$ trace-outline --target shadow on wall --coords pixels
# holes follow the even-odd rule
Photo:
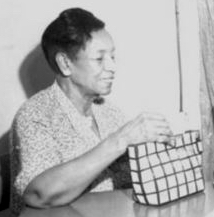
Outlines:
[[[0,139],[0,179],[0,211],[5,209],[8,208],[9,204],[10,188],[10,170],[9,151],[9,132],[8,130]]]
[[[40,45],[39,44],[36,48],[31,51],[24,60],[21,66],[20,67],[19,72],[20,80],[23,86],[25,93],[28,99],[30,97],[39,91],[46,88],[48,86],[53,83],[54,79],[54,73],[48,65],[46,61],[42,50]]]
[[[6,131],[8,132],[4,133],[0,139],[0,156],[5,154],[9,153],[9,131]]]
[[[40,45],[38,45],[28,54],[22,63],[19,70],[19,77],[27,98],[31,97],[33,95],[39,91],[47,87],[54,82],[54,74],[51,70],[46,61]],[[0,210],[6,209],[9,205],[10,185],[10,178],[9,143],[9,132],[6,132],[0,139]]]

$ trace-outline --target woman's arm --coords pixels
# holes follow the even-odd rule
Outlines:
[[[70,203],[77,198],[98,175],[107,167],[120,156],[124,154],[129,144],[133,144],[148,141],[168,141],[170,130],[165,120],[160,116],[148,114],[142,114],[126,124],[99,144],[93,149],[77,158],[57,166],[55,166],[45,171],[32,180],[24,192],[24,199],[27,205],[40,208],[64,205]]]
[[[119,156],[124,152],[124,148],[121,148],[119,142],[115,139],[108,138],[107,140],[103,141],[93,149],[77,158],[62,164],[53,167],[45,171],[32,180],[29,184],[24,192],[24,199],[27,205],[35,207],[41,208],[64,205],[70,203],[78,197],[91,183],[105,168]]]

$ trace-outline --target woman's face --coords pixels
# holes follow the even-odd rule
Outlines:
[[[114,79],[115,69],[115,49],[113,41],[111,37],[107,31],[103,29],[103,30],[98,31],[91,33],[92,39],[86,43],[86,47],[79,52],[77,56],[77,60],[73,61],[73,71],[71,77],[72,82],[79,90],[83,95],[91,97],[98,95],[106,95],[110,93],[112,85]]]

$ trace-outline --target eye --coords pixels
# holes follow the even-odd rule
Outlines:
[[[111,56],[111,58],[114,62],[116,58],[113,54],[113,56]]]
[[[101,60],[102,62],[104,58],[103,57],[100,57],[96,58],[96,60],[101,62]]]
[[[104,57],[98,57],[94,59],[96,60],[96,62],[101,65],[102,65],[104,61]]]

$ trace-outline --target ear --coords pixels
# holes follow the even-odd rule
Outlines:
[[[71,69],[72,64],[70,60],[65,53],[61,52],[58,52],[55,57],[56,62],[62,74],[66,77],[71,75],[72,67]]]

